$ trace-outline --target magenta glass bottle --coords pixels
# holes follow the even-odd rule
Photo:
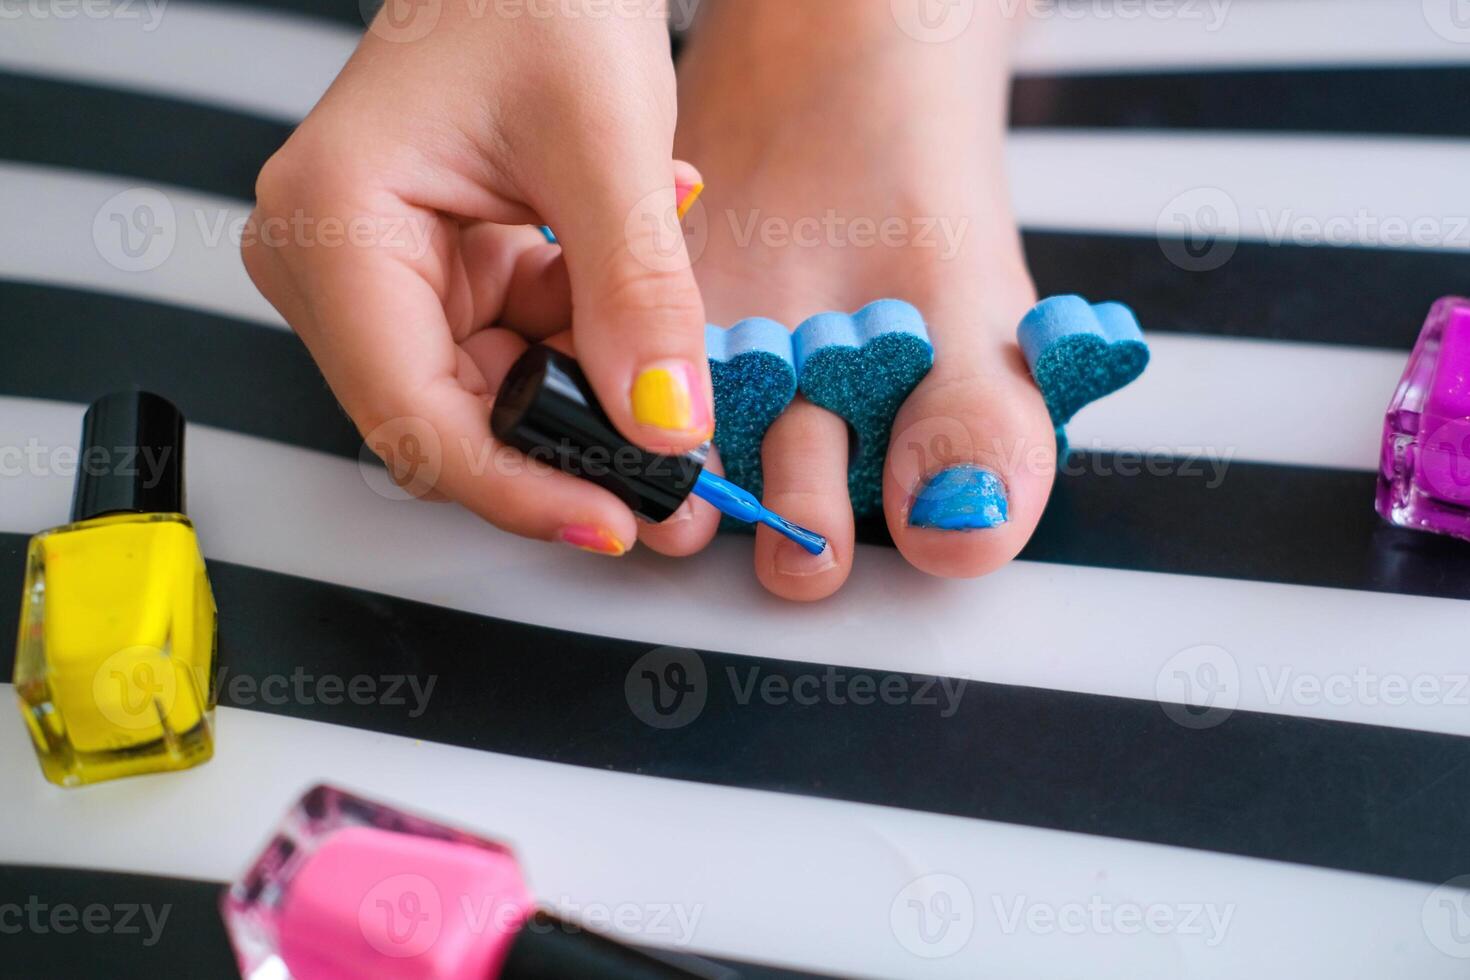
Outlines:
[[[1470,300],[1447,296],[1434,303],[1386,413],[1376,500],[1377,512],[1394,525],[1470,539]]]

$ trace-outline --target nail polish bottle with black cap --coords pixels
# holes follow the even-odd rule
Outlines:
[[[70,787],[140,773],[187,768],[212,756],[213,671],[216,649],[216,610],[195,530],[184,512],[183,417],[174,405],[154,393],[133,391],[108,394],[91,404],[84,419],[70,523],[36,534],[29,543],[14,674],[15,688],[46,779]]]

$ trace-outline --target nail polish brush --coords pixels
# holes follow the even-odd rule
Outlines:
[[[718,511],[744,523],[764,523],[816,556],[827,548],[826,538],[767,509],[751,493],[705,469],[708,446],[677,456],[653,454],[627,441],[606,416],[575,359],[543,344],[529,348],[510,369],[498,392],[491,415],[491,428],[496,438],[537,460],[608,489],[641,517],[656,523],[669,518],[691,493],[711,503]]]

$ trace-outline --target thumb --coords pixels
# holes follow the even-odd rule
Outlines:
[[[630,173],[603,173],[582,184],[572,207],[557,203],[547,216],[562,246],[572,290],[573,316],[572,340],[579,361],[610,419],[625,436],[646,449],[671,453],[688,451],[709,439],[715,426],[704,337],[705,316],[685,240],[685,207],[693,204],[703,186],[690,164],[665,160]]]

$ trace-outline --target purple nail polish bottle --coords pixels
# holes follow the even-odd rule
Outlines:
[[[1386,414],[1376,499],[1377,512],[1394,525],[1470,539],[1470,299],[1446,296],[1433,304]]]

